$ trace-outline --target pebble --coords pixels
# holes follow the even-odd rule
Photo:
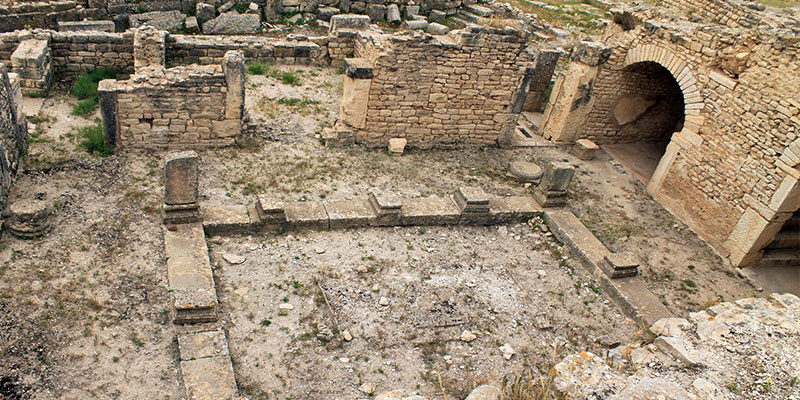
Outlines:
[[[384,306],[388,306],[389,304],[389,300],[385,297],[381,297],[379,300],[379,305]]]
[[[464,331],[460,336],[461,340],[468,343],[473,341],[473,340],[477,339],[477,336],[471,332],[467,331]]]
[[[326,250],[322,248],[316,248],[315,251],[317,254],[322,254],[326,252]]]
[[[339,358],[339,361],[343,363],[349,363],[350,361],[350,359],[346,357],[343,357]]]
[[[502,346],[499,347],[499,349],[503,354],[503,358],[506,360],[510,360],[513,356],[515,354],[515,350],[507,343]]]
[[[365,394],[371,396],[375,393],[376,389],[376,385],[372,383],[365,383],[359,387],[359,390]]]
[[[544,270],[538,270],[537,273],[539,277],[540,278],[544,278],[546,275],[546,271]]]
[[[349,331],[348,330],[344,330],[342,333],[342,337],[346,342],[352,341],[353,337]],[[374,392],[374,389],[373,390]]]
[[[222,257],[224,260],[231,264],[236,265],[241,264],[245,262],[245,257],[234,254],[228,253],[224,253]]]
[[[279,305],[279,309],[282,310],[287,310],[285,311],[293,310],[294,308],[294,306],[292,304],[288,303],[283,303]]]

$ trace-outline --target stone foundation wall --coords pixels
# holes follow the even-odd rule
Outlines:
[[[755,11],[759,8],[759,4],[755,2],[750,2],[749,5],[756,8],[748,8],[748,4],[737,0],[662,0],[660,4],[666,8],[682,14],[691,19],[706,21],[730,27],[738,27],[751,28],[759,22],[760,18]]]
[[[127,81],[106,80],[101,82],[99,89],[102,115],[106,142],[116,146],[146,148],[205,148],[232,144],[240,134],[244,100],[244,58],[240,52],[229,52],[222,65],[191,65],[165,69],[160,66],[147,66],[140,69]]]
[[[166,56],[168,65],[178,65],[195,63],[200,64],[221,64],[226,51],[239,50],[243,51],[248,62],[260,61],[275,64],[326,65],[330,64],[327,48],[327,38],[323,37],[289,41],[255,36],[228,36],[224,37],[216,36],[171,35],[167,37],[167,51]]]
[[[452,37],[436,37],[415,32],[406,32],[387,37],[368,35],[360,36],[355,49],[356,56],[372,65],[372,73],[369,86],[349,95],[368,97],[363,123],[356,118],[350,120],[358,141],[372,145],[386,145],[391,138],[407,138],[409,146],[422,147],[464,145],[485,145],[495,143],[503,131],[515,127],[517,114],[511,112],[512,96],[521,86],[527,68],[533,60],[533,55],[526,51],[525,35],[511,28],[501,29],[475,27],[461,31]],[[348,81],[344,90],[348,96]]]
[[[26,121],[21,109],[21,92],[18,80],[13,74],[9,74],[5,65],[0,64],[0,211],[5,207],[8,192],[22,166],[22,162],[28,139]]]

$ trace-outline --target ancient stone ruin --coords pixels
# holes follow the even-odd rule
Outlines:
[[[800,4],[795,0],[528,1],[468,0],[230,0],[22,0],[0,2],[0,389],[0,398],[347,399],[800,399],[800,37]]]

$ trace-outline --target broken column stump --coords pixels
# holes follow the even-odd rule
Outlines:
[[[486,224],[490,223],[490,216],[489,197],[481,188],[475,187],[460,187],[456,192],[453,197],[455,203],[461,211],[461,215],[460,224]]]
[[[567,189],[574,175],[574,170],[569,163],[561,162],[551,162],[545,166],[543,176],[540,183],[533,191],[533,197],[544,207],[560,207],[566,204]]]
[[[17,200],[9,206],[8,218],[5,222],[6,229],[13,235],[19,238],[25,239],[39,237],[48,233],[51,228],[49,219],[52,213],[51,208],[48,203],[42,200]]]
[[[165,162],[164,179],[165,190],[164,205],[164,223],[176,224],[197,222],[201,220],[200,216],[198,198],[198,167],[199,161],[197,153],[193,151],[186,151],[168,155]]]
[[[607,254],[599,264],[600,268],[611,278],[621,278],[635,276],[638,274],[639,259],[633,253],[627,252],[620,253],[615,253]]]

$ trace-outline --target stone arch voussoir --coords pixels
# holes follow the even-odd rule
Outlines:
[[[692,109],[702,109],[703,102],[694,73],[687,62],[670,51],[663,48],[657,45],[649,44],[636,47],[628,51],[624,61],[625,67],[642,62],[654,62],[659,64],[668,70],[678,83],[684,96],[684,102],[687,110]]]

